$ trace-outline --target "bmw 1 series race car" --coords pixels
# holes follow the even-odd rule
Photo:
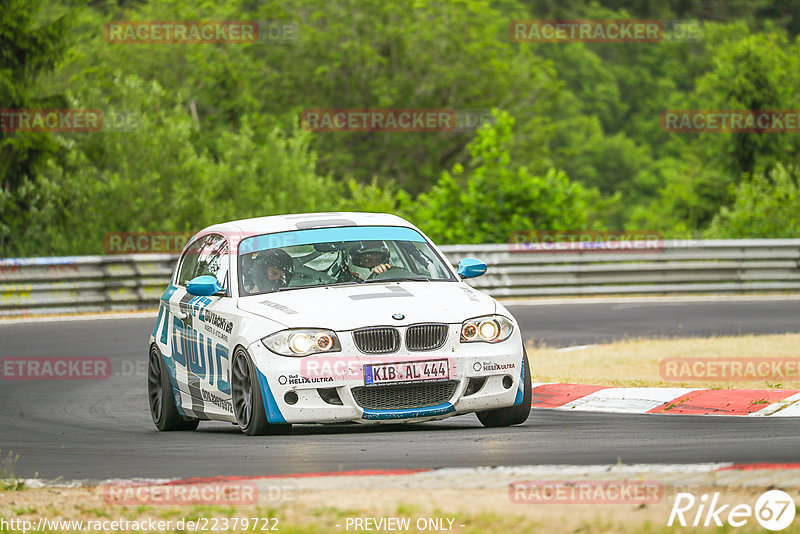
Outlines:
[[[160,303],[158,318],[149,341],[148,390],[152,419],[159,430],[194,430],[200,420],[227,421],[238,425],[248,436],[286,432],[293,423],[390,422],[421,422],[474,412],[485,427],[516,425],[527,420],[531,403],[530,371],[518,323],[499,302],[461,281],[485,273],[485,263],[466,257],[455,271],[440,251],[418,228],[401,218],[386,214],[354,213],[319,213],[264,217],[214,225],[199,232],[187,243]]]

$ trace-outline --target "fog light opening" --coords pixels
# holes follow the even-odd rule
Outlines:
[[[513,383],[513,379],[511,376],[507,375],[503,377],[502,384],[505,389],[509,389],[512,387]]]
[[[337,388],[318,388],[317,391],[320,396],[324,402],[331,405],[335,405],[342,406],[343,402],[340,397]]]
[[[474,378],[469,378],[468,383],[463,396],[466,397],[478,392],[482,388],[486,381],[486,377],[472,377]]]
[[[284,396],[284,400],[287,404],[292,405],[296,404],[298,402],[299,398],[296,392],[292,391],[288,391]]]

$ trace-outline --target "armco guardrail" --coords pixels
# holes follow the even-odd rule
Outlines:
[[[39,314],[51,314],[119,310],[131,310],[156,307],[159,296],[163,293],[175,264],[177,256],[172,254],[150,255],[56,257],[36,258],[0,259],[0,316]]]
[[[513,252],[508,244],[496,245],[456,245],[443,248],[449,259],[455,262],[467,256],[475,256],[490,265],[487,274],[474,280],[475,287],[495,296],[519,297],[569,295],[696,293],[737,293],[759,291],[800,291],[800,239],[748,239],[744,240],[664,240],[658,250],[623,252],[619,250],[568,252]]]
[[[469,282],[475,287],[495,296],[523,297],[568,295],[700,293],[736,293],[760,291],[800,291],[800,239],[768,239],[764,240],[665,240],[660,250],[554,252],[512,251],[508,244],[442,246],[442,251],[455,263],[467,256],[480,258],[490,266],[487,274]],[[155,308],[175,264],[176,255],[135,255],[0,259],[0,316],[64,313]]]

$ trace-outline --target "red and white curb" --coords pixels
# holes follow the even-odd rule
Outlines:
[[[800,390],[748,390],[638,387],[624,388],[576,384],[537,383],[532,385],[532,408],[545,408],[563,410],[634,414],[709,415],[764,416],[800,417]]]

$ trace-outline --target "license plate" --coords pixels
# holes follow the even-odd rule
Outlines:
[[[450,377],[448,359],[435,360],[364,365],[364,377],[365,385],[393,384],[415,382],[448,380]]]

